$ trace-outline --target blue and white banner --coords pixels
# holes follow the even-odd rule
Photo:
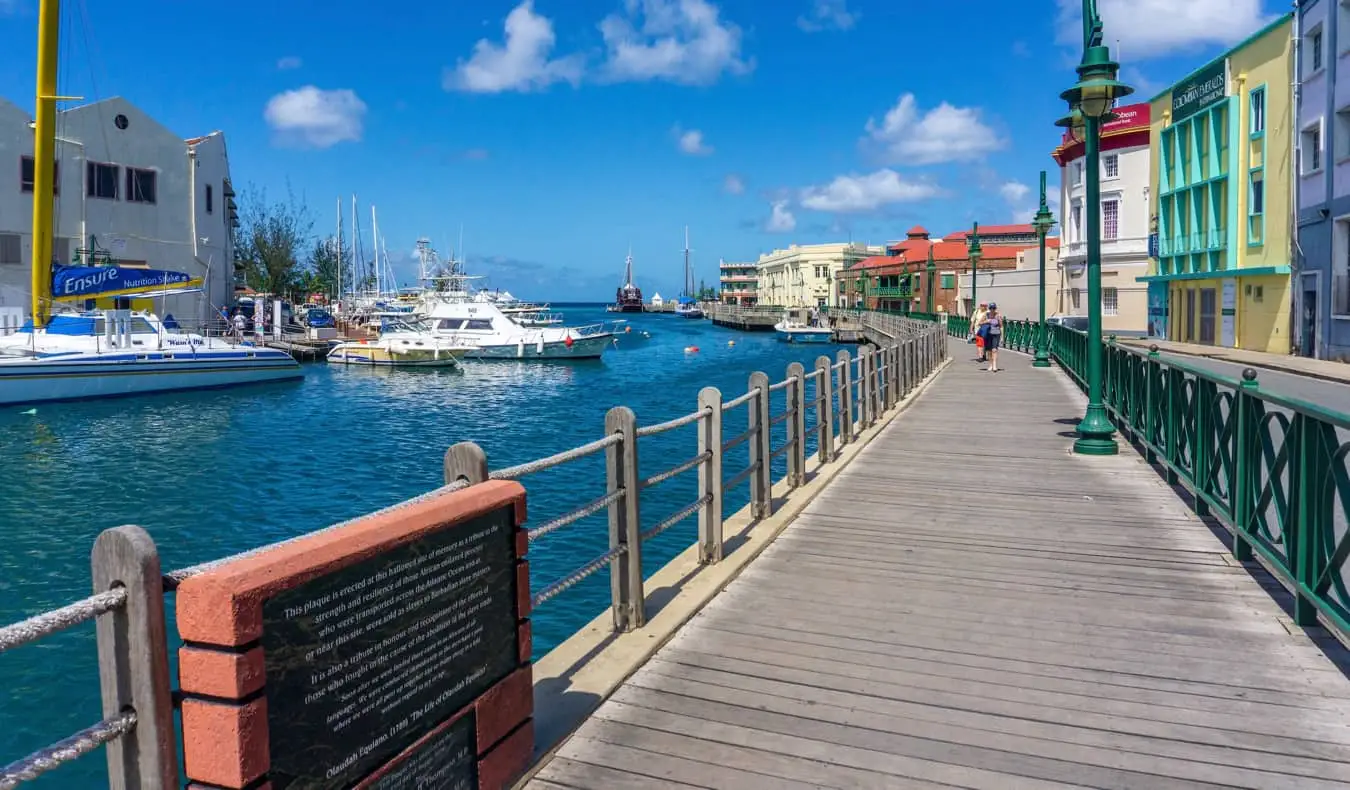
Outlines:
[[[54,298],[62,299],[132,295],[153,291],[200,286],[201,280],[193,281],[188,274],[180,272],[110,266],[67,266],[58,264],[53,267],[52,292]]]

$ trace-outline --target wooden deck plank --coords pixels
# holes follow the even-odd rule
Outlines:
[[[744,573],[616,692],[539,773],[530,790],[654,786],[695,787],[963,787],[995,790],[1040,787],[1326,789],[1350,786],[1350,687],[1344,655],[1294,628],[1269,592],[1277,584],[1234,563],[1220,541],[1128,446],[1117,457],[1083,458],[1069,451],[1082,400],[1060,372],[1031,369],[1026,359],[1005,353],[1005,374],[986,374],[959,348],[956,361],[904,417],[887,428]]]

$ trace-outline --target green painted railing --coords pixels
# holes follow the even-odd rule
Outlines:
[[[1180,483],[1192,492],[1197,515],[1213,517],[1230,532],[1233,555],[1242,562],[1260,556],[1267,568],[1295,595],[1294,620],[1303,627],[1322,623],[1350,637],[1350,528],[1350,416],[1260,389],[1256,371],[1247,368],[1240,381],[1160,356],[1155,345],[1150,351],[1123,346],[1111,338],[1104,341],[1103,402],[1116,429],[1162,471],[1169,485]],[[1053,324],[1048,327],[1048,350],[1055,361],[1081,387],[1086,390],[1087,334]],[[1033,353],[1040,327],[1033,321],[1008,321],[1004,347]],[[948,334],[961,338],[969,336],[968,320],[948,317]]]

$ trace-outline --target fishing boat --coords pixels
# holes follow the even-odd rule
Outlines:
[[[459,301],[441,301],[434,306],[426,320],[431,332],[469,349],[464,356],[469,359],[522,359],[539,360],[592,359],[599,358],[614,345],[619,322],[573,327],[551,325],[528,327],[502,312],[496,305],[489,302]]]
[[[630,313],[641,313],[645,309],[641,290],[633,283],[633,259],[630,250],[626,258],[625,284],[617,288],[615,304],[607,309],[611,312]]]
[[[690,263],[690,254],[688,228],[686,225],[685,230],[684,263],[684,286],[680,295],[674,312],[678,316],[689,319],[703,319],[705,315],[700,306],[694,297],[695,288],[692,269]]]
[[[327,356],[327,362],[349,365],[408,368],[454,368],[471,348],[437,335],[421,324],[386,316],[382,323],[379,336],[376,340],[347,341],[333,345]]]
[[[780,341],[791,343],[828,343],[832,341],[834,334],[832,328],[803,323],[796,318],[789,312],[773,327]]]
[[[42,0],[39,16],[36,109],[34,124],[34,169],[31,262],[31,315],[18,331],[0,339],[0,406],[233,386],[301,377],[300,365],[286,353],[177,331],[172,323],[149,312],[126,309],[81,310],[62,304],[105,297],[142,298],[201,291],[201,281],[180,272],[118,267],[112,260],[91,262],[108,265],[55,265],[53,260],[55,147],[59,26],[58,0]]]

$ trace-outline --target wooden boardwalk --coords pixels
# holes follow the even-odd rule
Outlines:
[[[1217,538],[1128,446],[1115,458],[1084,458],[1070,454],[1071,431],[1084,401],[1058,370],[1033,370],[1025,357],[1005,353],[1006,373],[988,374],[965,348],[912,409],[889,427],[756,561],[592,716],[527,785],[532,790],[567,788],[988,788],[1350,788],[1350,684],[1338,646],[1319,639],[1326,652],[1290,622],[1262,584],[1274,584],[1235,563]]]

